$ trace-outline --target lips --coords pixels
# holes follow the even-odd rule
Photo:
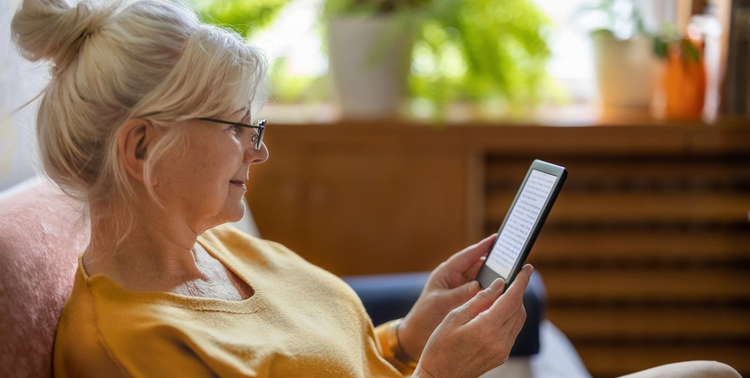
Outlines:
[[[234,185],[238,186],[244,189],[246,188],[245,186],[245,182],[248,180],[240,180],[232,179],[234,180],[230,180],[230,183]]]

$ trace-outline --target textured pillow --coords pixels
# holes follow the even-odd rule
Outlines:
[[[53,184],[44,179],[33,179],[0,193],[0,377],[52,377],[52,350],[57,323],[66,299],[71,290],[78,256],[88,243],[88,227],[77,225],[78,215],[75,202],[67,197]]]

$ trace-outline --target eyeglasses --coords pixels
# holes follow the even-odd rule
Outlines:
[[[243,124],[245,123],[227,121],[210,118],[197,118],[200,120],[218,123],[242,127],[252,128],[257,130],[256,134],[252,136],[251,140],[255,143],[255,149],[260,150],[263,142],[263,138],[266,122],[266,120],[264,119],[256,121],[255,124]]]

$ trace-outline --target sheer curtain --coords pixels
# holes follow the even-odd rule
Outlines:
[[[43,87],[49,78],[47,66],[42,64],[33,64],[23,59],[11,43],[10,22],[15,11],[20,4],[21,0],[0,0],[0,191],[10,187],[28,178],[36,175],[37,150],[34,133],[34,125],[36,110],[36,102],[20,110],[16,111],[19,107],[33,98]]]

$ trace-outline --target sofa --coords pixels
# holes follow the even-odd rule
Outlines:
[[[0,377],[52,377],[52,350],[56,327],[64,303],[72,288],[74,273],[77,267],[77,257],[88,243],[88,225],[79,221],[77,205],[46,179],[35,178],[0,193]],[[428,277],[428,273],[342,277],[358,293],[375,325],[405,315],[416,300]],[[540,325],[543,318],[545,298],[544,287],[540,277],[535,274],[524,296],[524,302],[527,312],[527,320],[512,351],[512,356],[527,357],[537,354],[540,349]]]

